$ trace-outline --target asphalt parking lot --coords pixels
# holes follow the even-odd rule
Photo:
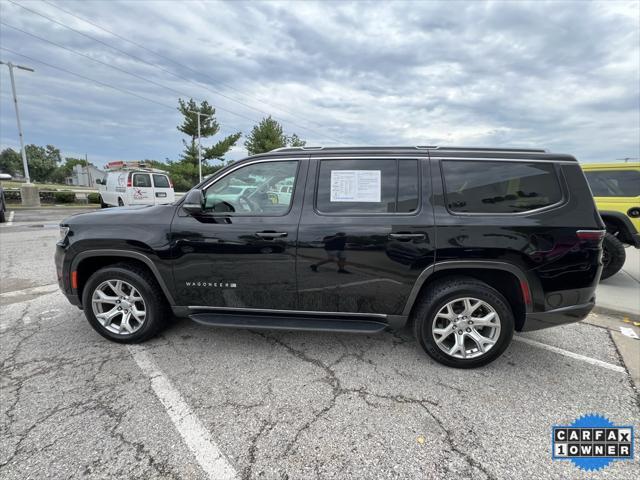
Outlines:
[[[53,255],[58,222],[75,209],[16,210],[11,224],[0,226],[0,353],[1,365],[0,413],[1,417],[0,478],[248,478],[281,479],[332,478],[448,478],[501,479],[586,478],[571,462],[551,460],[551,425],[569,423],[586,413],[602,414],[617,424],[636,425],[636,462],[615,462],[603,471],[588,474],[590,478],[624,479],[638,477],[638,424],[640,400],[627,364],[640,354],[640,340],[626,340],[623,353],[612,335],[619,335],[620,325],[640,332],[624,315],[599,313],[580,323],[550,330],[518,335],[504,355],[487,367],[470,371],[456,370],[436,364],[422,351],[408,332],[387,332],[373,336],[250,331],[210,328],[178,319],[159,337],[143,345],[130,347],[108,342],[92,330],[78,309],[70,305],[56,287]]]

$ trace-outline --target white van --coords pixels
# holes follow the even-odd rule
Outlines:
[[[175,193],[170,178],[164,171],[148,168],[122,168],[108,172],[106,179],[98,184],[98,191],[100,195],[100,203],[103,208],[111,206],[154,205],[174,203],[175,199]]]

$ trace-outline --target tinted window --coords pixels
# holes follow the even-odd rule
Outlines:
[[[205,209],[214,212],[242,214],[256,216],[285,215],[289,210],[293,195],[278,195],[278,184],[283,183],[294,184],[297,172],[298,161],[275,161],[252,164],[239,168],[218,180],[205,191]]]
[[[442,166],[445,182],[447,205],[450,210],[456,212],[481,213],[512,213],[523,212],[555,204],[563,198],[554,165],[545,163],[472,161],[443,161]]]
[[[168,177],[164,175],[154,174],[153,179],[155,187],[162,188],[170,188],[170,183]]]
[[[133,187],[151,187],[151,180],[149,175],[147,174],[134,174],[133,181]]]
[[[640,171],[634,170],[606,170],[602,171],[592,171],[584,172],[589,183],[594,196],[609,197],[631,197],[640,196]]]
[[[316,207],[319,212],[352,214],[363,213],[409,213],[417,210],[419,186],[418,159],[353,159],[351,160],[324,160],[320,162]]]

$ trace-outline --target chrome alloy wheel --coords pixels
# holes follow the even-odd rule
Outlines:
[[[146,316],[146,306],[143,298],[136,288],[126,281],[113,279],[102,282],[94,291],[92,297],[92,309],[96,318],[105,329],[112,333],[119,335],[129,335],[140,329],[144,323]]]
[[[449,302],[440,309],[433,320],[432,333],[435,342],[441,350],[451,357],[462,359],[467,359],[480,357],[490,350],[498,340],[501,328],[500,319],[495,309],[485,301],[469,297],[463,297]]]

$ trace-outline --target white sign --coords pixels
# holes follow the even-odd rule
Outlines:
[[[381,202],[381,170],[331,170],[331,185],[330,202]]]

